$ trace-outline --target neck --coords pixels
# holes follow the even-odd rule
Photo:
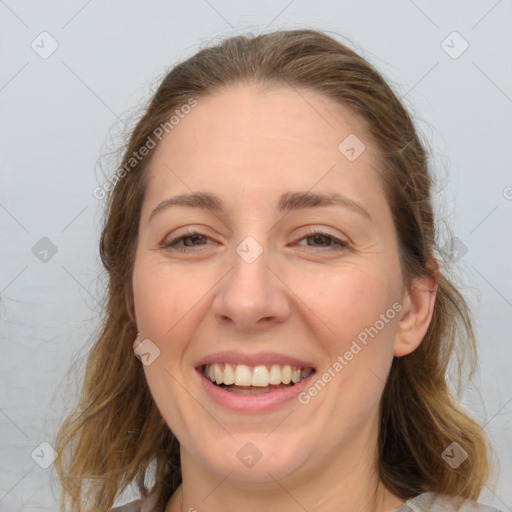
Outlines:
[[[344,453],[343,457],[325,457],[322,467],[310,467],[278,481],[270,475],[267,483],[254,484],[234,478],[232,474],[222,475],[210,472],[182,448],[182,468],[183,482],[169,502],[165,512],[191,512],[205,510],[209,512],[229,512],[241,510],[249,512],[273,511],[322,512],[332,511],[341,512],[388,512],[402,505],[405,501],[384,488],[377,475],[375,461],[375,451],[358,445],[359,441],[354,440]]]

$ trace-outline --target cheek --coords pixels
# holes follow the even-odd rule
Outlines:
[[[360,422],[370,414],[377,404],[384,385],[391,360],[398,315],[393,306],[397,299],[396,286],[380,268],[353,266],[325,281],[326,285],[314,294],[310,294],[311,303],[307,304],[321,319],[325,336],[317,336],[317,341],[322,344],[329,358],[323,370],[326,374],[318,374],[321,381],[327,382],[323,405],[325,413],[332,418],[334,423],[345,420],[353,423],[355,429],[360,428]]]
[[[339,442],[339,430],[345,428],[349,432],[357,432],[364,428],[370,416],[375,414],[392,360],[392,351],[398,314],[393,307],[397,297],[394,284],[382,270],[358,268],[354,267],[333,278],[317,294],[310,294],[312,305],[308,304],[329,328],[326,336],[318,336],[317,341],[322,344],[328,356],[325,366],[307,392],[312,407],[318,407],[319,416],[327,417],[332,428],[325,429],[324,423],[318,424],[318,429],[333,443]]]
[[[374,323],[390,309],[397,296],[394,284],[388,280],[382,269],[352,265],[339,272],[330,272],[329,277],[323,280],[317,276],[312,280],[302,280],[302,286],[298,280],[296,290],[297,294],[320,321],[326,334],[324,339],[331,340],[334,346],[339,345],[341,349],[345,344]]]
[[[147,337],[153,336],[155,340],[165,339],[166,333],[172,331],[193,303],[194,293],[193,287],[181,280],[176,280],[176,276],[167,271],[161,266],[141,263],[135,266],[133,280],[134,301],[137,323],[140,332]]]
[[[190,361],[190,343],[208,311],[208,291],[216,284],[211,271],[202,274],[191,268],[178,270],[167,262],[155,262],[149,259],[139,261],[134,270],[133,281],[134,299],[137,327],[142,336],[149,339],[156,344],[160,351],[159,356],[154,365],[145,367],[148,380],[157,390],[160,385],[164,386],[169,377],[162,374],[163,380],[153,382],[154,374],[159,369],[165,368],[173,373],[185,373],[191,370]]]

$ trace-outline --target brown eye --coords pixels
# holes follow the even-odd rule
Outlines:
[[[189,252],[191,247],[192,248],[196,246],[201,246],[206,244],[197,242],[205,241],[209,238],[204,234],[199,232],[193,231],[194,232],[185,233],[168,241],[163,243],[161,246],[163,249],[167,249],[173,251],[185,252]],[[177,245],[182,241],[184,242],[184,246],[178,247]]]
[[[306,234],[301,240],[312,240],[312,244],[307,243],[308,247],[323,247],[329,250],[342,250],[348,247],[348,243],[326,233],[318,231],[314,231]],[[330,240],[334,243],[329,244]]]

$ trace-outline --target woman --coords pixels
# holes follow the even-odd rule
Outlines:
[[[62,509],[77,511],[110,510],[117,496],[134,480],[142,499],[115,510],[129,511],[330,510],[342,511],[497,510],[475,503],[490,473],[490,444],[482,428],[464,413],[448,390],[445,371],[457,342],[473,356],[476,346],[466,301],[443,273],[437,257],[427,157],[408,114],[379,73],[364,59],[329,36],[313,30],[291,30],[250,37],[234,37],[202,51],[174,68],[164,79],[131,136],[120,171],[114,176],[100,247],[102,260],[109,274],[108,306],[101,331],[89,357],[83,391],[76,413],[69,416],[59,432],[57,468],[63,484]]]

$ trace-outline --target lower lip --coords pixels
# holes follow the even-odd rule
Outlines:
[[[260,413],[272,411],[297,398],[298,395],[306,389],[315,374],[315,371],[301,381],[292,386],[287,388],[283,388],[270,392],[250,395],[240,394],[229,391],[214,384],[202,374],[201,369],[196,369],[197,372],[208,395],[213,401],[229,410],[248,413],[249,412]]]

